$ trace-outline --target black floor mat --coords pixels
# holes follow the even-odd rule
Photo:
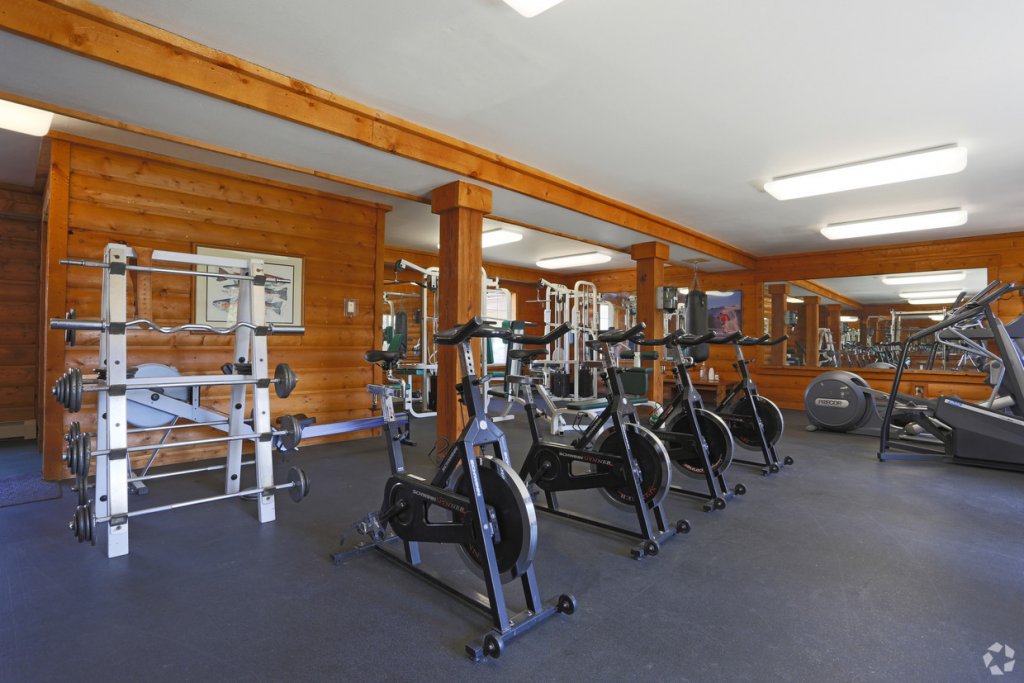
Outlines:
[[[62,496],[61,486],[57,483],[44,481],[38,473],[28,473],[0,478],[0,507],[5,507],[46,500],[56,499]]]

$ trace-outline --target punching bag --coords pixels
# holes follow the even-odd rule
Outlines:
[[[686,297],[685,310],[685,331],[690,334],[697,335],[706,334],[708,327],[708,306],[706,293],[695,289],[691,288]],[[689,355],[697,362],[706,361],[709,355],[709,345],[705,343],[689,348]]]

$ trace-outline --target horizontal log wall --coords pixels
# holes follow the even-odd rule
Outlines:
[[[66,225],[66,256],[98,261],[107,242],[123,242],[131,246],[187,252],[202,246],[303,257],[305,336],[270,337],[269,367],[287,361],[300,377],[297,389],[287,400],[272,398],[273,416],[300,411],[325,422],[369,416],[365,385],[374,380],[374,369],[361,359],[365,350],[378,344],[384,220],[386,207],[105,145],[59,140],[54,145],[69,145],[66,198],[51,199],[51,210],[67,214],[51,218],[51,226]],[[232,358],[230,337],[199,334],[164,335],[139,332],[129,334],[129,365],[158,362],[176,367],[182,374],[215,373]],[[152,316],[163,325],[176,325],[194,321],[193,278],[155,273],[152,277]],[[80,318],[99,318],[101,273],[98,269],[69,268],[60,309],[51,305],[50,316],[62,316],[65,308],[75,307]],[[88,395],[82,412],[74,416],[63,413],[62,426],[48,425],[44,452],[50,477],[59,476],[60,431],[74,418],[88,430],[95,426],[95,395]],[[62,365],[92,371],[98,360],[97,334],[80,334],[77,347],[65,349]],[[223,447],[170,450],[160,457],[163,464],[222,455]],[[203,393],[206,406],[227,411],[227,389],[211,389]],[[211,435],[198,429],[173,431],[171,442]],[[341,307],[346,297],[358,300],[358,315],[349,319]],[[51,333],[50,344],[61,344],[59,335]],[[52,244],[60,244],[62,236],[50,235]],[[134,294],[129,293],[129,312],[134,305]]]
[[[28,190],[0,189],[0,269],[4,290],[4,323],[0,330],[0,423],[35,421],[36,417],[36,381],[38,362],[39,267],[40,259],[40,237],[42,214],[42,196]]]

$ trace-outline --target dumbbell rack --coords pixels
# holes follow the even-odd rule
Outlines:
[[[80,371],[73,369],[54,386],[54,396],[73,412],[80,408],[82,391],[97,392],[95,501],[87,501],[89,462],[89,434],[82,434],[76,422],[67,436],[69,465],[74,462],[73,449],[77,447],[79,503],[71,528],[78,540],[95,542],[95,526],[107,520],[107,557],[123,556],[129,553],[129,517],[252,494],[257,501],[259,523],[274,521],[276,514],[274,493],[288,488],[294,501],[301,500],[308,491],[308,480],[303,472],[293,467],[287,483],[274,485],[269,385],[276,382],[278,395],[287,395],[297,380],[290,368],[279,366],[275,379],[268,376],[267,336],[276,330],[266,323],[264,262],[259,259],[234,259],[154,250],[151,260],[202,267],[197,269],[163,268],[130,264],[137,254],[130,246],[112,243],[105,246],[103,262],[64,260],[65,265],[102,268],[101,320],[83,320],[72,317],[51,320],[51,328],[65,330],[70,338],[75,331],[100,331],[99,374],[94,384],[84,387]],[[155,393],[166,387],[190,386],[195,392],[202,386],[231,386],[231,405],[224,437],[198,440],[173,446],[226,442],[229,447],[225,466],[205,469],[225,469],[225,494],[153,508],[129,511],[129,485],[139,478],[132,476],[130,453],[149,447],[129,446],[129,434],[136,430],[129,430],[128,414],[129,392],[141,390]],[[237,323],[224,328],[193,324],[165,329],[148,320],[127,320],[128,271],[168,273],[196,277],[222,277],[239,281]],[[234,335],[232,374],[129,378],[127,331],[154,331],[165,334],[197,330]],[[255,441],[256,488],[244,490],[239,488],[244,440]],[[246,393],[252,386],[252,423],[246,423]],[[277,332],[302,333],[302,328],[278,328]],[[166,448],[169,444],[155,444],[153,449]]]

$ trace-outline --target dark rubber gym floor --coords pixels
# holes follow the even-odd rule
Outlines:
[[[704,515],[696,502],[671,495],[666,504],[671,518],[689,517],[694,531],[667,543],[658,557],[637,562],[628,558],[625,538],[542,516],[536,567],[544,596],[573,591],[580,605],[575,615],[555,617],[508,646],[500,659],[474,664],[464,657],[462,646],[487,628],[483,617],[372,552],[337,568],[328,559],[343,529],[378,504],[388,467],[380,439],[306,448],[293,459],[311,475],[311,495],[299,505],[279,495],[277,522],[260,526],[251,502],[226,502],[132,520],[131,556],[108,561],[102,546],[77,545],[66,528],[75,497],[66,488],[62,499],[0,509],[0,681],[403,680],[946,681],[993,680],[981,658],[993,642],[1009,644],[1024,660],[1024,475],[948,465],[875,461],[874,438],[803,432],[803,415],[789,410],[780,452],[795,457],[797,465],[764,480],[754,468],[735,466],[728,472],[750,490],[722,511]],[[212,476],[155,482],[146,505],[219,492],[220,482]],[[469,588],[480,585],[450,547],[428,547],[424,557]],[[629,521],[593,492],[563,497],[564,504]],[[426,470],[430,421],[415,422],[418,447],[407,452],[409,464]],[[506,427],[517,463],[529,437],[521,418]],[[1024,676],[1024,661],[1000,680]],[[507,584],[519,605],[518,583]]]

